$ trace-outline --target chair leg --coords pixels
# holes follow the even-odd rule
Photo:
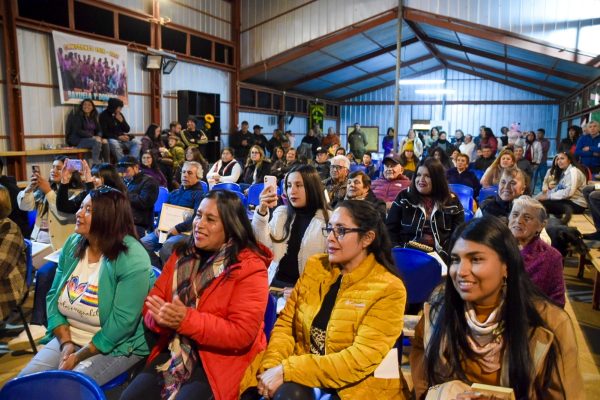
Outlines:
[[[17,309],[23,322],[24,327],[29,341],[34,354],[37,354],[37,348],[30,331],[29,326],[26,319],[21,306],[18,306]]]

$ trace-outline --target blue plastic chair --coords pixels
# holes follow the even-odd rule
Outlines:
[[[209,191],[209,187],[207,183],[203,181],[200,181],[203,192],[203,193],[207,193]]]
[[[113,389],[122,385],[126,383],[129,379],[130,375],[129,371],[125,371],[100,387],[103,392]]]
[[[152,269],[156,279],[157,278],[161,275],[161,273],[162,271],[158,268],[153,266]]]
[[[392,250],[394,260],[407,291],[407,304],[416,304],[425,302],[435,288],[441,281],[441,275],[442,269],[440,264],[436,259],[424,252],[417,250],[397,247]]]
[[[478,204],[481,205],[481,204],[486,198],[495,196],[498,192],[498,186],[490,186],[492,187],[483,188],[480,190],[478,200]]]
[[[154,207],[154,211],[155,215],[161,213],[163,202],[164,204],[167,200],[169,195],[168,189],[165,187],[160,186],[159,189],[157,200],[155,202]]]
[[[81,400],[105,400],[106,398],[103,392],[92,379],[80,373],[70,371],[52,370],[32,374],[14,379],[6,383],[0,391],[0,400],[62,400],[66,399]]]
[[[32,229],[34,228],[35,223],[37,216],[37,209],[34,209],[28,212],[28,220],[29,228]]]
[[[264,183],[255,183],[257,184],[252,184],[248,189],[247,202],[248,206],[252,205],[257,207],[260,203],[260,194],[264,188]]]
[[[472,171],[479,181],[482,178],[485,172],[486,171],[474,169]]]
[[[212,188],[212,190],[226,190],[230,191],[239,192],[241,193],[242,191],[240,187],[237,183],[217,183],[219,184],[215,184]]]
[[[450,190],[457,195],[458,198],[462,205],[465,212],[465,221],[469,221],[473,216],[473,196],[474,192],[473,188],[465,185],[459,184],[449,184]]]
[[[243,206],[246,207],[247,203],[247,201],[245,196],[242,192],[236,191],[230,191],[235,194],[239,197],[242,202]]]
[[[351,164],[350,168],[350,172],[361,171],[366,173],[366,167],[362,165],[358,164]]]
[[[267,306],[265,311],[264,320],[264,332],[268,341],[271,333],[273,329],[277,318],[277,314],[276,310],[277,306],[277,300],[274,295],[268,293],[268,299]]]

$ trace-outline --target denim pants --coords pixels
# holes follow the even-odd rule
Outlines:
[[[90,377],[95,380],[97,384],[101,386],[113,379],[117,376],[131,368],[145,357],[136,355],[124,356],[114,356],[102,354],[97,354],[77,364],[73,371],[82,373]],[[17,376],[23,376],[38,372],[50,370],[57,370],[61,359],[60,345],[58,339],[54,337],[44,348],[40,350],[21,372]]]
[[[102,148],[102,143],[94,138],[84,138],[79,141],[77,148],[84,149],[91,149],[92,155],[92,164],[96,164],[100,163],[100,155]]]
[[[150,232],[139,240],[148,253],[149,254],[152,266],[162,269],[162,267],[171,255],[175,244],[183,240],[188,240],[189,235],[180,234],[180,235],[171,236],[162,244],[159,243],[159,238],[154,232]],[[160,259],[154,252],[159,251]]]
[[[34,299],[32,316],[31,317],[31,324],[47,326],[46,303],[46,297],[51,288],[54,279],[58,264],[50,261],[42,265],[36,272],[36,278]]]
[[[600,191],[595,191],[595,185],[588,185],[583,188],[583,194],[587,202],[592,215],[595,227],[597,231],[600,231]]]
[[[136,158],[139,158],[141,147],[141,143],[139,139],[136,138],[130,141],[121,141],[117,139],[109,139],[109,143],[111,152],[115,157],[117,162],[124,156],[123,150],[127,149],[130,155]]]

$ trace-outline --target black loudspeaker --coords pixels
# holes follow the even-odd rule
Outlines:
[[[209,162],[213,162],[220,158],[220,137],[221,133],[220,122],[220,94],[205,93],[185,90],[177,91],[178,105],[177,113],[179,121],[185,129],[186,120],[190,115],[196,117],[198,126],[198,128],[202,128],[207,134],[211,142],[205,147],[205,156]],[[212,128],[208,129],[200,125],[204,124],[203,118],[205,114],[211,114],[216,118],[214,122],[210,124]]]

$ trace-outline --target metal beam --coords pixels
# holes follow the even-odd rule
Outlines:
[[[312,73],[290,82],[284,84],[284,90],[292,88],[300,84],[320,77],[328,74],[359,63],[396,50],[397,48],[396,44],[387,46],[370,53],[354,58],[324,69]],[[402,42],[402,48],[412,44],[420,41],[415,37],[406,40]]]
[[[534,84],[547,87],[562,92],[567,92],[563,94],[566,95],[572,92],[574,88],[571,88],[532,78],[523,76],[522,75],[505,70],[502,70],[482,64],[468,61],[457,57],[445,55],[445,59],[449,61],[462,64],[466,66],[481,69],[487,70],[487,71],[503,75],[524,81]]]
[[[588,82],[588,78],[573,74],[554,70],[541,65],[509,58],[486,51],[480,50],[434,38],[429,37],[427,40],[431,43],[440,46],[449,48],[482,57],[487,58],[532,70],[575,82],[582,84]]]
[[[330,45],[368,30],[397,18],[398,10],[394,8],[370,18],[341,29],[330,34],[313,40],[283,52],[245,68],[240,71],[240,80],[244,81],[261,73],[263,73],[276,67],[292,61],[321,49]]]
[[[395,85],[396,84],[395,79],[384,83],[380,85],[375,86],[352,93],[335,99],[337,101],[343,102],[348,99],[383,88]],[[419,72],[409,76],[404,77],[404,79],[409,79],[424,75],[444,69],[445,67],[440,66],[436,66]]]
[[[405,8],[403,14],[404,20],[408,21],[427,24],[455,32],[463,33],[471,36],[507,45],[567,61],[584,64],[590,61],[593,57],[582,54],[576,50],[569,49],[536,39],[511,32],[490,27],[466,21],[409,8]]]
[[[330,87],[322,91],[315,93],[316,97],[323,97],[323,95],[332,91],[375,77],[394,71],[396,70],[396,66],[386,68],[361,76],[357,78],[340,83]],[[428,60],[432,58],[429,54],[412,60],[408,61],[402,63],[402,67],[408,67],[415,64]]]
[[[542,95],[551,98],[559,100],[561,97],[555,94],[536,89],[517,83],[505,80],[489,75],[478,72],[465,68],[453,65],[449,65],[448,68],[461,72],[475,76],[488,80],[500,83],[505,85],[514,87],[525,91],[534,93]]]
[[[428,38],[426,34],[422,31],[420,27],[416,24],[411,21],[406,20],[406,22],[413,31],[418,39],[422,42],[431,54],[434,57],[445,67],[447,67],[447,63],[441,56],[436,48],[427,40]]]

